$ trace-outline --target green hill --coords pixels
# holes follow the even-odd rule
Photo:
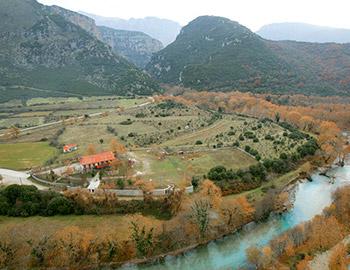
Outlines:
[[[63,95],[71,94],[94,95],[115,94],[119,95],[134,94],[144,95],[153,93],[160,88],[155,81],[124,58],[115,54],[109,46],[101,41],[78,24],[73,23],[57,12],[56,8],[42,5],[33,0],[2,0],[0,4],[0,15],[1,19],[0,30],[0,97],[11,96],[11,90],[16,86],[20,86],[26,89],[26,96],[38,96],[40,91],[30,90],[35,89],[51,91],[57,96],[59,92]]]
[[[222,17],[203,16],[196,19],[183,28],[176,40],[164,49],[154,55],[151,61],[146,68],[155,78],[164,83],[182,85],[196,89],[219,90],[229,90],[236,89],[245,91],[287,93],[298,93],[324,95],[345,94],[350,94],[350,81],[345,80],[350,74],[350,45],[301,43],[295,42],[281,42],[265,40],[238,23]]]

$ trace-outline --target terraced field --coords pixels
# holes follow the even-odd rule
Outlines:
[[[97,152],[110,150],[110,141],[115,139],[126,146],[130,153],[130,157],[136,162],[132,173],[146,180],[152,180],[158,186],[164,186],[175,183],[180,185],[191,180],[193,176],[206,174],[210,168],[220,165],[236,170],[240,168],[245,168],[267,158],[279,158],[281,153],[294,153],[298,146],[304,143],[304,139],[290,139],[289,131],[272,122],[231,114],[224,114],[172,102],[150,103],[150,99],[121,99],[117,97],[109,97],[104,99],[96,98],[81,99],[75,98],[61,99],[37,99],[29,101],[26,106],[21,106],[16,103],[8,103],[2,111],[2,121],[10,121],[20,115],[24,121],[36,117],[42,117],[46,123],[58,123],[52,125],[23,131],[18,138],[0,137],[1,147],[8,149],[12,154],[9,158],[0,162],[0,167],[4,167],[18,169],[41,165],[54,157],[52,161],[54,166],[61,166],[67,160],[75,160],[82,155],[86,154],[89,145],[93,145]],[[78,143],[78,151],[68,154],[62,154],[62,144]],[[8,104],[17,104],[13,108]],[[145,106],[137,107],[141,104]],[[63,121],[58,119],[68,119]]]

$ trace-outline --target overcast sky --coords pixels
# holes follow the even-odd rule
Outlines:
[[[193,19],[201,15],[214,15],[226,17],[237,21],[255,31],[259,29],[263,25],[276,22],[303,22],[326,26],[346,28],[350,28],[350,20],[349,16],[350,8],[350,0],[209,0],[145,0],[39,0],[39,2],[50,5],[55,4],[76,11],[80,10],[98,15],[112,17],[117,17],[126,19],[131,18],[142,18],[148,16],[154,16],[174,20],[184,25]]]

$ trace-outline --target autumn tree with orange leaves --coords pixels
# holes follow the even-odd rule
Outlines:
[[[319,132],[320,134],[318,138],[318,141],[321,148],[325,154],[324,157],[325,162],[328,163],[333,162],[336,158],[340,157],[341,153],[342,152],[344,143],[341,136],[341,132],[337,125],[333,122],[329,121],[322,121],[320,125]]]
[[[340,244],[338,244],[331,252],[331,254],[329,260],[329,269],[334,270],[347,270],[349,261],[347,257],[348,257],[348,254],[346,246],[342,243]]]
[[[119,155],[120,153],[121,155],[126,153],[127,151],[125,146],[117,141],[116,139],[112,139],[110,143],[110,147],[111,151]]]

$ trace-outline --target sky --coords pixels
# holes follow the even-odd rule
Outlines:
[[[38,0],[39,2],[49,5],[58,5],[62,7],[76,11],[83,11],[101,16],[112,17],[117,17],[125,19],[132,18],[142,18],[148,16],[153,16],[173,20],[178,22],[182,25],[186,25],[188,22],[201,15],[213,15],[226,17],[239,22],[254,31],[258,30],[262,26],[266,24],[278,22],[302,22],[325,26],[344,28],[350,28],[350,21],[349,16],[350,4],[350,0],[209,0],[118,0]]]

